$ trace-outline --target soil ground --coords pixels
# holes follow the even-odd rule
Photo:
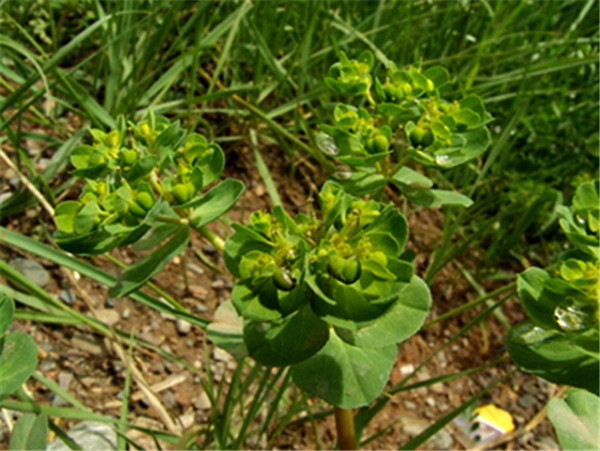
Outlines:
[[[199,376],[189,369],[160,355],[157,350],[173,354],[201,374],[206,372],[205,351],[211,356],[210,364],[215,382],[230,381],[235,364],[232,359],[215,349],[200,328],[193,326],[188,330],[160,313],[130,299],[110,300],[105,287],[86,278],[72,279],[65,269],[7,246],[1,246],[0,257],[5,260],[22,257],[38,260],[52,277],[44,289],[57,296],[67,291],[73,295],[72,308],[87,313],[94,308],[101,317],[114,322],[114,328],[135,333],[155,346],[156,351],[136,349],[133,353],[134,362],[149,385],[167,384],[158,394],[169,415],[187,426],[206,423],[210,417]],[[40,348],[38,369],[47,377],[57,382],[94,411],[119,417],[125,377],[124,365],[101,338],[85,327],[44,324],[19,320],[13,323],[13,330],[23,330],[32,335]],[[507,359],[478,373],[427,387],[416,388],[396,394],[368,427],[365,438],[384,430],[380,436],[366,445],[365,449],[397,449],[429,425],[513,369],[514,365]],[[553,430],[547,419],[537,416],[558,388],[532,375],[517,371],[479,400],[476,405],[493,404],[509,412],[514,419],[517,433],[514,438],[493,446],[498,449],[558,449]],[[190,286],[186,289],[178,258],[152,280],[190,310],[210,320],[217,306],[228,298],[233,283],[224,271],[214,270],[225,266],[214,248],[198,236],[193,236],[193,248],[202,250],[210,264],[200,261],[192,248],[187,248],[186,257]],[[490,315],[483,326],[477,326],[443,350],[418,372],[411,383],[480,366],[506,356],[504,345],[506,329],[494,315]],[[326,177],[317,168],[302,158],[292,161],[280,150],[269,147],[261,149],[286,208],[292,214],[304,210]],[[428,327],[399,346],[397,362],[390,377],[389,387],[394,386],[486,307],[479,307]],[[271,207],[270,199],[258,174],[251,149],[239,146],[227,148],[227,176],[241,179],[247,187],[242,199],[230,214],[231,219],[245,221],[252,210]],[[423,275],[440,233],[443,217],[440,210],[410,208],[407,213],[411,234],[408,246],[417,253],[416,274]],[[269,446],[278,449],[314,449],[319,446],[327,449],[334,446],[335,427],[333,417],[299,423],[285,429]],[[438,274],[432,288],[434,303],[429,320],[478,297],[475,290],[461,274],[457,265],[452,262]],[[27,236],[43,236],[40,222],[52,227],[52,221],[38,206],[20,215],[3,220],[3,226]],[[460,428],[451,424],[425,444],[421,449],[464,449],[475,446]],[[129,417],[133,424],[163,429],[160,413],[141,394],[134,394]],[[38,382],[31,380],[26,384],[28,393],[40,404],[62,405],[62,401]],[[517,298],[513,296],[499,309],[511,324],[526,319]],[[3,193],[14,190],[14,173],[2,165],[0,179]],[[141,256],[129,248],[112,251],[112,255],[127,265]],[[112,275],[120,270],[104,256],[89,260]],[[477,266],[477,249],[463,254],[462,264],[471,269]],[[154,442],[146,435],[133,431],[131,436],[146,448],[156,448]],[[224,224],[213,224],[212,228],[223,237],[229,233]],[[7,449],[8,435],[4,424],[4,433],[0,435],[0,449]],[[65,430],[77,421],[56,419],[57,424]],[[488,292],[503,284],[496,282],[482,284]],[[133,382],[132,391],[136,393],[140,388]],[[266,446],[265,442],[252,444],[260,448]],[[68,196],[78,195],[75,188]],[[254,421],[259,426],[261,416]]]

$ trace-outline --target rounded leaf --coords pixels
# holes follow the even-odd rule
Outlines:
[[[18,389],[29,377],[34,371],[37,366],[38,359],[37,356],[38,351],[35,341],[27,334],[23,332],[16,332],[7,335],[0,340],[0,369],[0,400],[6,397]]]
[[[285,366],[305,360],[321,349],[328,339],[329,326],[313,313],[309,305],[307,305],[293,314],[279,321],[269,322],[247,321],[244,328],[244,339],[249,351],[249,355],[266,366]]]
[[[335,332],[331,331],[327,343],[320,351],[308,359],[292,366],[292,376],[295,383],[302,390],[319,397],[338,407],[346,409],[366,406],[379,396],[384,389],[396,359],[397,350],[396,346],[390,346],[379,348],[363,348],[351,345],[342,340]]]

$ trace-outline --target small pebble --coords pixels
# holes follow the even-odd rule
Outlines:
[[[536,402],[537,402],[535,397],[530,394],[526,394],[519,398],[517,402],[518,405],[524,409],[528,409],[533,406],[534,406]]]
[[[59,299],[65,303],[67,305],[72,306],[75,300],[75,296],[73,294],[70,290],[62,290],[59,295]]]
[[[226,351],[220,348],[216,347],[213,352],[213,357],[218,361],[228,362],[233,360],[233,357]]]
[[[411,374],[415,369],[414,365],[410,364],[408,364],[400,367],[400,373],[405,376]]]
[[[121,315],[121,316],[123,319],[127,319],[131,316],[131,312],[129,308],[127,306],[123,311]]]
[[[196,303],[194,306],[194,311],[195,309],[196,313],[204,313],[207,311],[207,307],[204,304],[200,303]]]
[[[225,288],[225,283],[224,281],[219,279],[220,280],[216,280],[211,284],[211,288],[216,289],[221,289]]]
[[[413,402],[405,399],[403,403],[406,410],[416,410],[417,406],[416,403]]]
[[[452,449],[453,439],[449,432],[443,429],[436,434],[428,441],[429,449],[440,450]]]
[[[162,396],[163,401],[168,408],[171,408],[175,406],[176,402],[174,394],[169,390],[164,393],[163,398]]]
[[[105,307],[108,308],[113,308],[115,307],[115,303],[113,299],[109,297],[108,297],[106,298],[105,299]]]
[[[16,258],[9,261],[9,265],[26,277],[36,285],[43,287],[51,281],[48,273],[41,264],[33,260],[22,258]]]
[[[432,407],[436,405],[436,402],[434,398],[432,397],[427,397],[425,400],[426,404]]]
[[[175,323],[177,332],[180,334],[184,335],[190,332],[191,330],[191,324],[188,322],[178,318]]]
[[[218,253],[218,251],[216,247],[209,243],[205,245],[204,245],[202,249],[204,253],[211,255]]]
[[[203,300],[207,298],[208,296],[208,291],[205,287],[198,285],[190,285],[189,288],[189,292],[193,298]]]
[[[57,363],[52,360],[44,359],[46,360],[42,360],[39,364],[39,367],[40,371],[45,372],[53,370],[56,368],[56,364]]]
[[[201,410],[206,410],[210,409],[210,401],[204,391],[197,396],[192,397],[192,403],[196,409]]]
[[[120,315],[116,310],[112,309],[96,309],[96,313],[98,317],[98,320],[104,323],[109,326],[116,324],[120,319]]]
[[[187,269],[200,275],[204,273],[204,269],[194,264],[195,263],[188,262],[187,265]]]

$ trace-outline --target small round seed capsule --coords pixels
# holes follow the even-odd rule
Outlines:
[[[342,281],[348,284],[351,284],[355,282],[360,278],[361,272],[361,268],[360,264],[357,260],[353,259],[347,259],[345,262],[345,266],[343,272],[344,280]]]
[[[373,143],[373,147],[375,151],[375,152],[380,153],[387,152],[387,151],[389,147],[389,141],[387,137],[381,134],[379,134],[374,138]]]
[[[344,277],[345,259],[337,255],[333,255],[329,257],[328,266],[328,271],[331,276],[343,282]]]
[[[293,278],[289,272],[285,269],[277,268],[273,275],[273,282],[276,287],[280,290],[285,291],[291,291],[295,286],[295,282]]]
[[[191,199],[190,191],[188,189],[185,184],[176,184],[171,190],[171,194],[172,194],[176,202],[181,204],[186,202]]]
[[[426,147],[432,144],[434,139],[432,132],[429,128],[426,129],[417,125],[410,135],[410,140],[413,146],[416,147],[421,146]]]
[[[135,202],[146,211],[151,209],[154,204],[154,200],[151,194],[147,192],[143,191],[142,191],[137,194],[135,198]]]

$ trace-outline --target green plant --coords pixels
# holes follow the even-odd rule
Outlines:
[[[31,375],[37,366],[37,346],[34,340],[27,334],[23,332],[6,333],[13,320],[15,307],[13,300],[0,294],[0,400],[4,399],[21,387],[21,386]]]
[[[131,123],[128,130],[124,120],[119,120],[119,127],[107,133],[93,128],[94,145],[80,145],[72,150],[70,160],[75,169],[71,174],[85,179],[86,183],[78,200],[66,201],[56,206],[55,219],[58,230],[54,237],[57,244],[68,251],[80,254],[101,254],[119,246],[133,244],[138,251],[157,247],[154,252],[122,273],[110,291],[111,296],[119,297],[127,295],[142,285],[165,266],[169,260],[183,251],[188,243],[190,227],[218,241],[204,226],[221,216],[233,206],[243,191],[243,183],[233,179],[222,180],[203,195],[203,189],[218,180],[224,168],[225,162],[223,151],[217,144],[209,144],[204,136],[195,133],[187,134],[180,127],[179,122],[172,123],[163,117],[150,114],[149,118],[136,124]],[[167,244],[157,246],[168,238]]]
[[[345,53],[340,51],[340,61],[331,66],[326,83],[337,94],[348,96],[364,96],[369,104],[368,109],[340,103],[334,109],[335,126],[320,124],[321,131],[317,137],[317,143],[323,152],[352,169],[335,173],[333,178],[350,193],[378,195],[386,185],[392,184],[409,200],[416,204],[431,207],[442,205],[470,206],[472,202],[468,197],[452,191],[432,189],[433,181],[405,165],[411,160],[430,168],[446,169],[459,166],[481,155],[490,144],[490,135],[486,126],[492,119],[478,96],[469,94],[458,101],[450,102],[442,97],[449,85],[450,77],[446,68],[436,66],[423,70],[419,67],[398,68],[394,63],[388,61],[386,78],[384,83],[370,75],[374,65],[374,55],[368,51],[361,53],[357,60],[349,60]],[[375,96],[371,93],[374,85]]]
[[[599,339],[598,324],[599,306],[598,285],[599,281],[598,216],[599,207],[598,182],[588,182],[581,185],[574,195],[571,208],[563,207],[559,208],[560,224],[573,248],[561,255],[557,264],[558,269],[555,275],[539,268],[530,268],[518,276],[518,288],[521,301],[531,321],[521,323],[513,327],[507,335],[507,346],[513,360],[523,369],[557,383],[563,383],[587,389],[598,395],[599,375]]]
[[[535,267],[528,269],[518,276],[518,290],[521,301],[531,321],[524,322],[512,327],[506,338],[507,346],[512,359],[521,369],[538,375],[550,381],[585,389],[570,389],[563,400],[555,398],[550,401],[548,415],[554,426],[563,449],[598,449],[598,415],[600,374],[599,369],[599,314],[600,306],[599,283],[599,208],[598,181],[581,184],[574,194],[571,207],[561,206],[558,211],[560,225],[573,247],[560,256],[555,274]]]
[[[274,207],[273,213],[253,212],[248,226],[234,225],[235,233],[226,240],[225,259],[228,268],[238,280],[233,289],[231,303],[244,320],[243,343],[249,355],[263,364],[271,366],[291,366],[292,377],[298,387],[323,399],[341,409],[349,409],[367,405],[381,394],[396,359],[396,346],[419,329],[428,313],[431,299],[427,285],[413,273],[413,263],[404,259],[403,249],[408,236],[407,220],[394,207],[371,200],[367,202],[348,194],[336,183],[329,182],[324,185],[319,196],[320,213],[299,214],[294,221],[281,207]],[[224,343],[216,340],[217,344],[240,351],[240,335],[237,342]],[[346,424],[341,431],[353,430],[353,426]]]

